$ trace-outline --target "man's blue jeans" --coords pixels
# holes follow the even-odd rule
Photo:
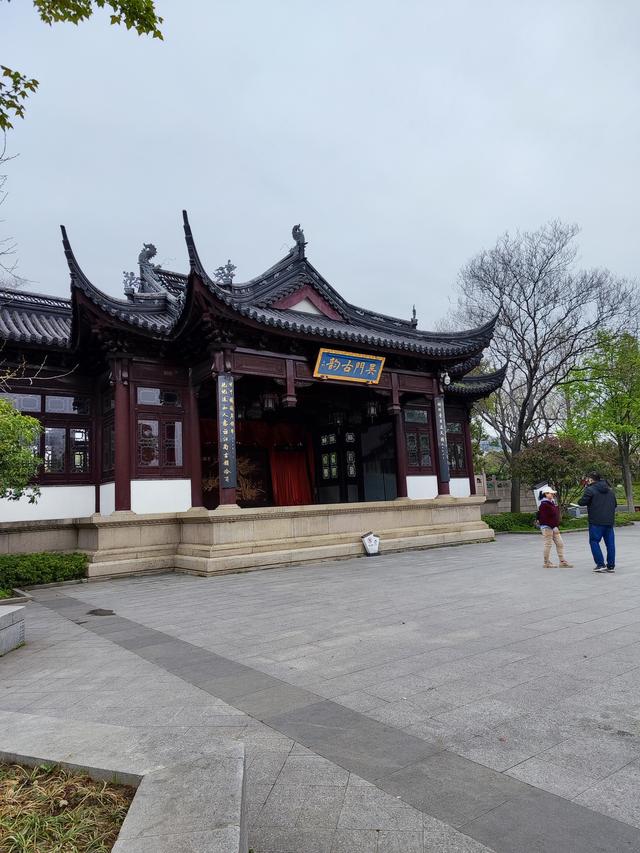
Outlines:
[[[615,542],[614,527],[611,525],[597,525],[589,524],[589,543],[593,557],[597,566],[601,566],[605,565],[602,551],[600,546],[600,542],[603,538],[607,554],[606,566],[612,568],[615,566]]]

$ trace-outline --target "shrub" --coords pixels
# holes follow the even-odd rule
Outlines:
[[[0,555],[0,587],[5,589],[71,580],[85,577],[86,573],[87,556],[82,553],[44,553]]]
[[[535,513],[503,513],[496,515],[486,515],[482,518],[490,527],[499,532],[506,532],[517,529],[527,528],[536,529],[534,523],[535,517]]]
[[[538,528],[534,524],[536,513],[503,513],[495,515],[483,515],[483,521],[497,532],[537,532]],[[588,518],[584,516],[577,518],[571,518],[564,516],[560,523],[560,530],[586,529],[588,525]],[[616,526],[625,526],[640,521],[640,513],[616,513]]]

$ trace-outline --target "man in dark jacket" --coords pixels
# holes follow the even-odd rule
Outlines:
[[[587,485],[582,496],[577,503],[588,508],[589,531],[589,542],[596,565],[593,571],[601,573],[608,572],[612,574],[615,570],[615,537],[614,533],[615,513],[617,503],[615,495],[606,480],[597,472],[592,472],[585,477]],[[604,539],[607,555],[607,560],[605,565],[600,543]]]

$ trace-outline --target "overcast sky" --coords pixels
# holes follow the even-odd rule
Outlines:
[[[66,296],[69,286],[58,226],[65,223],[78,259],[92,282],[109,293],[122,294],[122,270],[134,270],[143,241],[157,244],[159,261],[170,268],[187,271],[180,210],[187,208],[202,259],[210,271],[231,257],[241,280],[255,276],[281,257],[292,243],[291,225],[303,224],[311,262],[351,302],[408,318],[415,301],[421,328],[431,328],[446,311],[460,265],[506,230],[532,229],[554,217],[580,224],[581,262],[635,278],[640,271],[640,96],[640,3],[636,0],[385,0],[226,0],[164,0],[156,4],[164,19],[164,43],[110,26],[105,12],[79,27],[42,24],[28,0],[0,3],[1,62],[41,80],[39,92],[29,99],[27,115],[9,135],[9,148],[20,156],[8,166],[10,195],[2,210],[4,232],[18,240],[20,272],[35,290]]]

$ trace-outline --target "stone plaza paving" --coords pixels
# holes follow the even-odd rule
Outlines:
[[[640,851],[640,526],[618,530],[619,563],[616,575],[594,575],[585,532],[568,534],[565,539],[573,569],[543,569],[540,537],[503,535],[496,542],[202,579],[176,574],[43,589],[27,609],[27,645],[0,660],[0,711],[131,727],[193,748],[224,734],[245,742],[251,846],[256,853],[605,853]],[[114,610],[114,616],[89,615],[94,607]]]

